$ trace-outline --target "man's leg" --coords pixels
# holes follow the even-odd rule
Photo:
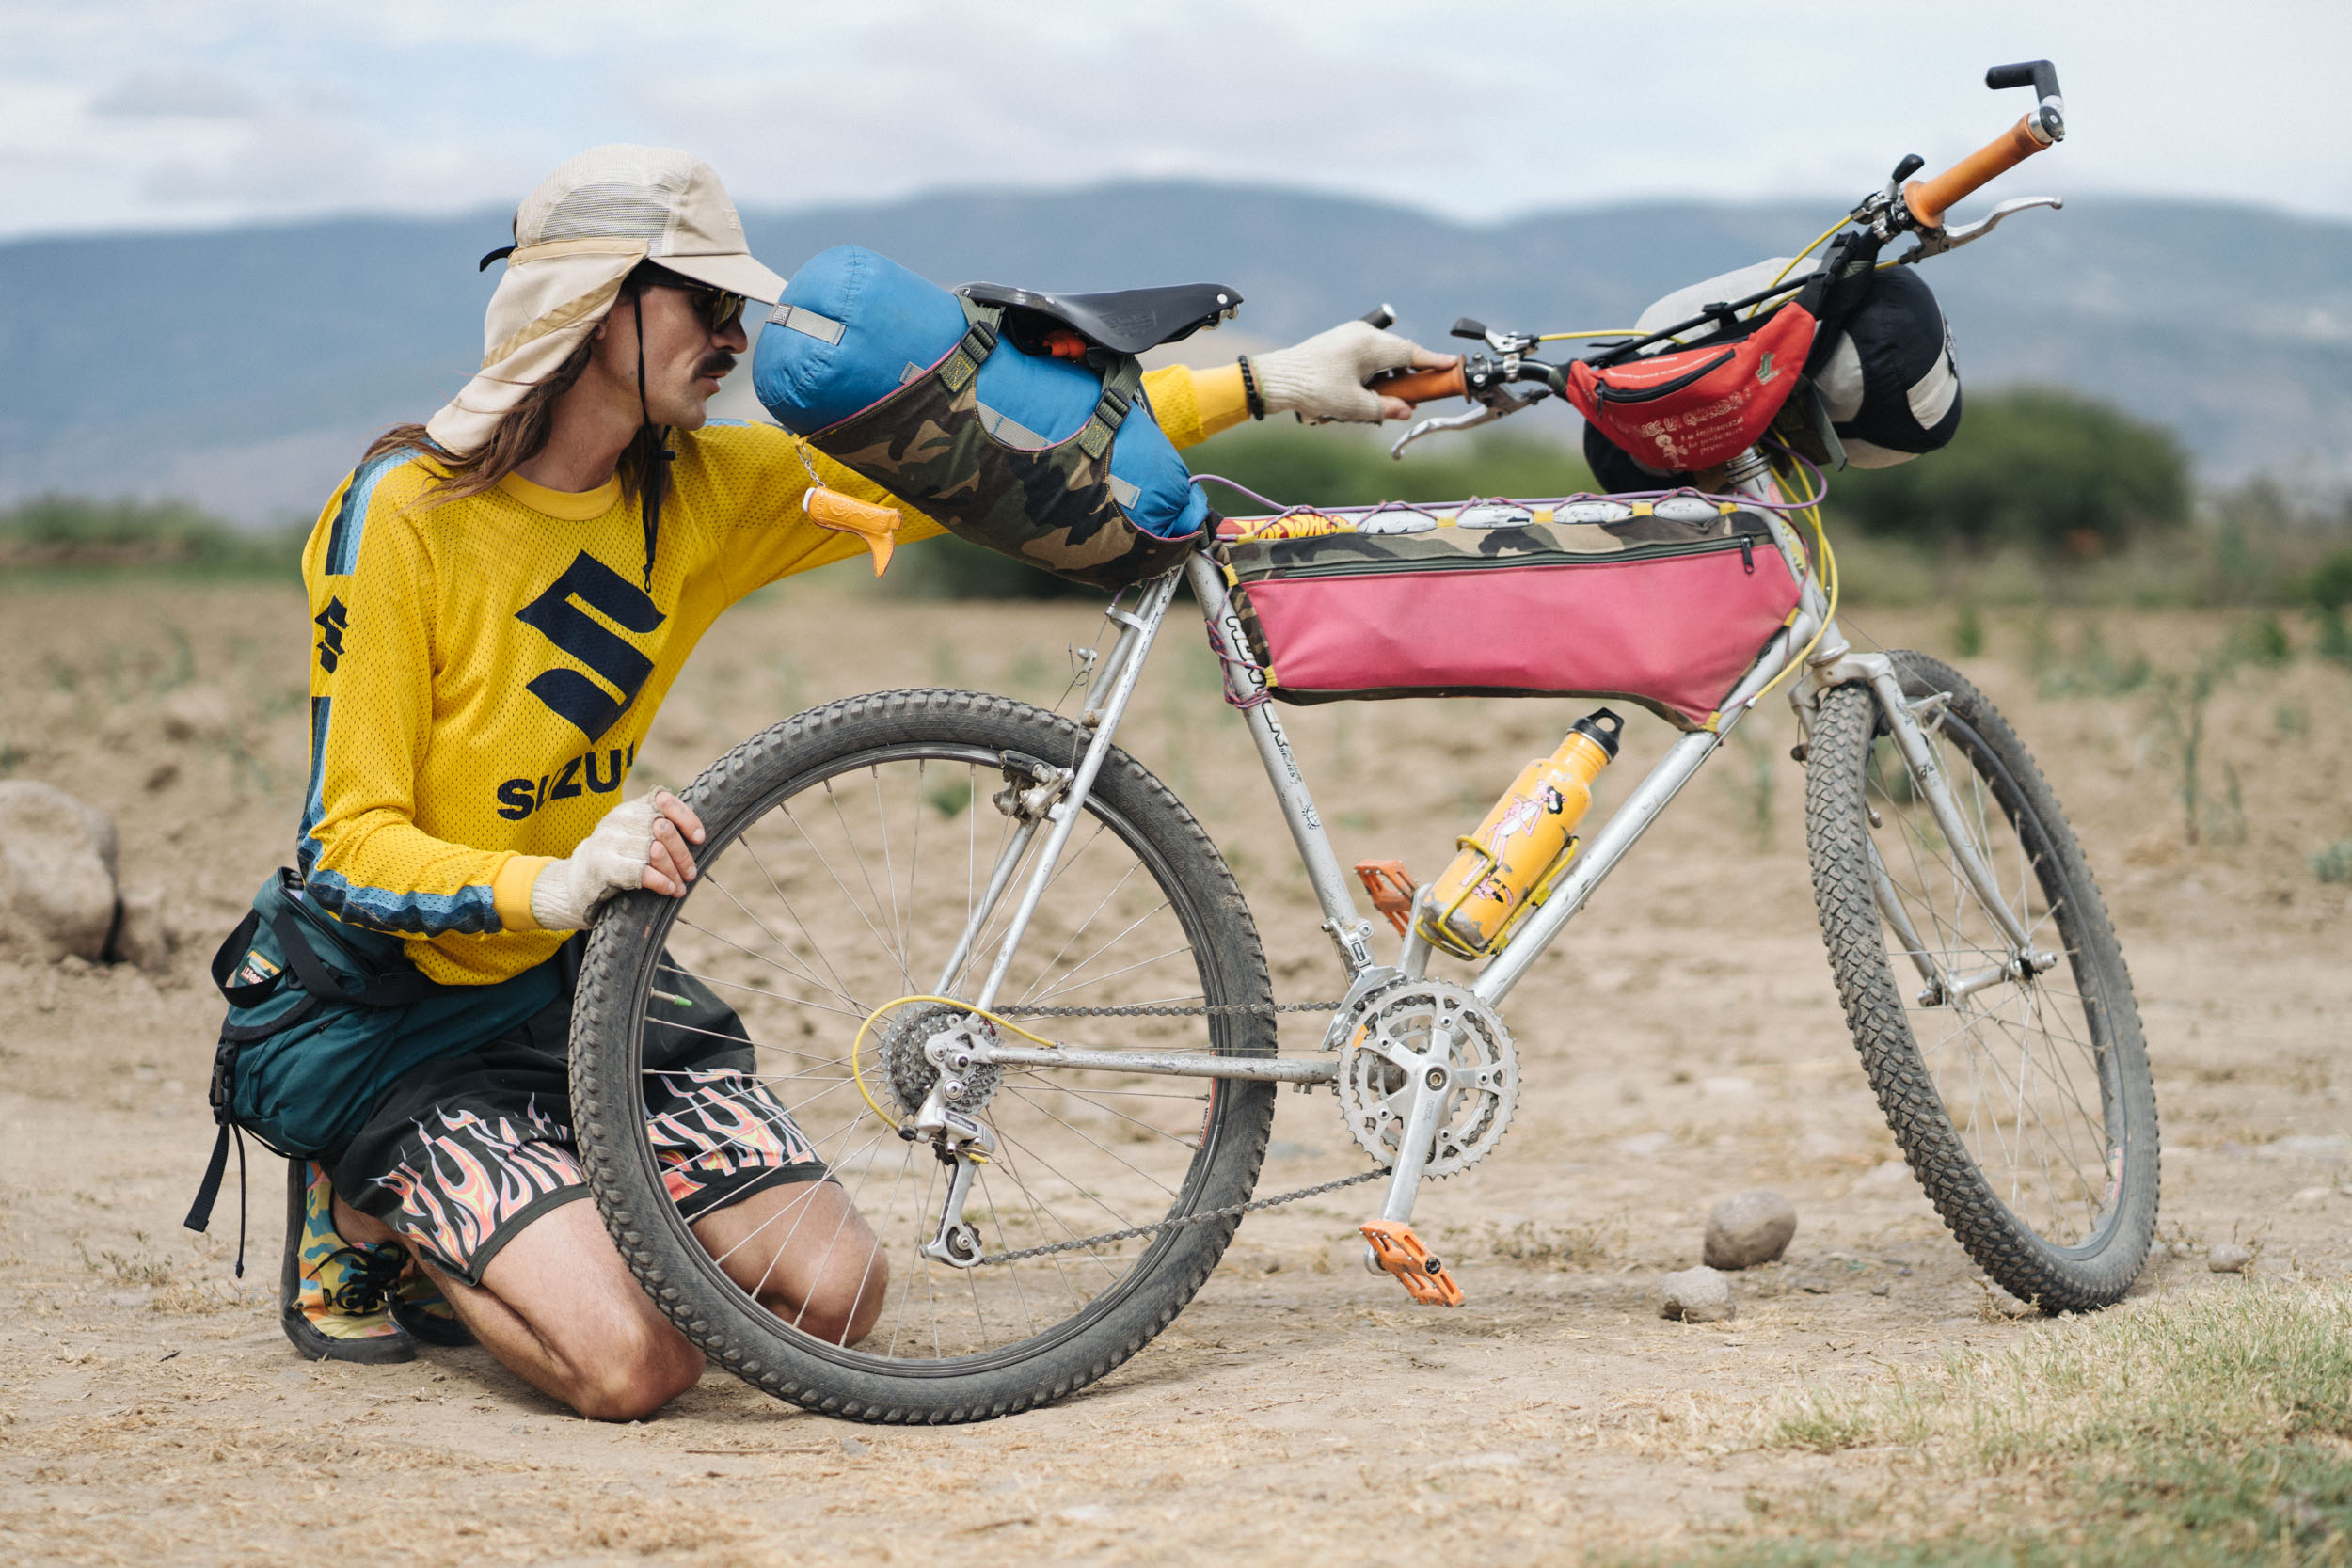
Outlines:
[[[813,1336],[836,1343],[855,1343],[869,1332],[886,1299],[889,1267],[876,1237],[839,1183],[825,1179],[768,1187],[692,1222],[693,1232],[727,1274],[778,1317]]]
[[[660,1314],[628,1270],[590,1201],[572,1201],[542,1212],[505,1240],[482,1272],[482,1285],[471,1285],[419,1256],[465,1324],[501,1363],[536,1387],[591,1419],[629,1420],[649,1415],[699,1379],[704,1358]],[[347,1236],[392,1240],[390,1227],[339,1203],[336,1217]]]

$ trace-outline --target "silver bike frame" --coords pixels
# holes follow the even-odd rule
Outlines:
[[[1904,696],[1891,659],[1852,651],[1839,631],[1796,535],[1775,512],[1766,511],[1775,542],[1803,582],[1798,611],[1724,699],[1712,727],[1682,735],[1587,841],[1550,895],[1468,988],[1487,1006],[1499,1006],[1725,738],[1810,646],[1788,696],[1807,736],[1822,692],[1837,685],[1867,683],[1936,821],[1956,848],[1963,875],[2012,945],[2009,966],[1981,975],[1945,977],[1921,949],[1889,885],[1880,891],[1881,905],[1931,990],[1947,996],[2050,967],[2057,956],[2032,951],[2029,935],[1974,847],[1974,832],[1944,777],[1914,706]],[[1176,590],[1175,572],[1148,586],[1136,611],[1106,610],[1122,631],[1090,685],[1082,717],[1095,731],[1085,756],[1044,815],[1051,825],[975,1006],[992,1006],[1110,746]],[[1356,996],[1387,977],[1421,978],[1432,949],[1409,929],[1393,968],[1377,965],[1372,950],[1373,924],[1358,911],[1352,882],[1340,863],[1273,705],[1261,698],[1245,705],[1243,716]],[[975,1058],[1009,1067],[1105,1070],[1311,1085],[1337,1077],[1330,1058],[1251,1058],[1006,1046],[978,1040]],[[1247,699],[1263,691],[1223,575],[1206,552],[1188,556],[1184,568],[1227,672],[1228,689]],[[1407,1219],[1448,1089],[1419,1081],[1383,1216]],[[989,921],[1032,836],[1025,832],[1008,848],[949,967],[951,978]],[[1751,449],[1728,466],[1730,492],[1777,504],[1783,499],[1763,457]],[[1445,1057],[1448,1042],[1433,1037],[1427,1055]]]

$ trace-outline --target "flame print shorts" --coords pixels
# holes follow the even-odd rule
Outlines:
[[[394,1082],[353,1142],[327,1164],[336,1189],[352,1206],[386,1223],[428,1261],[472,1285],[506,1242],[552,1207],[589,1196],[574,1147],[566,1064],[568,997],[506,1035],[462,1053],[426,1062]],[[678,988],[699,993],[692,1015],[648,1028],[644,1094],[648,1138],[663,1164],[669,1192],[690,1222],[770,1187],[823,1179],[827,1170],[786,1108],[751,1071],[752,1054],[734,1014],[696,983]]]

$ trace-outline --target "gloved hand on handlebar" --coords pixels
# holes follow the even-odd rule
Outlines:
[[[658,790],[612,809],[570,857],[551,862],[541,869],[530,891],[532,918],[545,930],[585,929],[600,904],[616,893],[643,887],[673,896],[682,896],[696,869],[686,843],[702,841],[704,830],[693,811],[666,790]]]
[[[1293,410],[1311,422],[1339,421],[1370,422],[1410,417],[1412,405],[1399,399],[1383,397],[1364,385],[1373,374],[1395,369],[1443,369],[1458,363],[1458,356],[1426,351],[1404,337],[1352,320],[1287,349],[1248,356],[1245,367],[1259,394],[1263,415]]]

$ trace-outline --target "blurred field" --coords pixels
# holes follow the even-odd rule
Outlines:
[[[1864,1557],[1930,1528],[1959,1548],[2031,1528],[2072,1483],[2058,1468],[1953,1449],[1898,1407],[1953,1354],[2034,1354],[2038,1377],[2137,1333],[2185,1344],[2240,1301],[2261,1321],[2304,1322],[2352,1265],[2345,1020],[2352,997],[2352,675],[2296,612],[1935,607],[1857,611],[1849,631],[1952,657],[2010,714],[2067,804],[2113,909],[2147,1022],[2165,1132],[2165,1240],[2135,1300],[2091,1322],[2019,1323],[1948,1238],[1898,1161],[1843,1035],[1810,907],[1790,719],[1768,710],[1697,780],[1510,1003],[1528,1087],[1500,1155],[1427,1196],[1420,1216],[1470,1294],[1457,1313],[1424,1313],[1353,1264],[1355,1207],[1332,1198],[1253,1216],[1194,1307],[1127,1369],[1049,1412],[951,1433],[851,1429],[776,1404],[715,1373],[656,1422],[612,1429],[573,1420],[469,1351],[385,1370],[302,1366],[273,1321],[282,1176],[256,1164],[249,1273],[232,1280],[233,1212],[197,1240],[177,1226],[212,1137],[201,1091],[218,1005],[201,966],[264,872],[288,858],[300,800],[307,619],[291,583],[121,584],[28,578],[0,585],[0,773],[56,782],[115,813],[126,887],[160,886],[182,941],[177,971],[0,968],[0,1561],[241,1560],[299,1552],[346,1561],[873,1561],[955,1553],[1072,1561],[1382,1561],[1448,1552],[1497,1562],[1723,1551],[1777,1560],[1835,1526]],[[1101,621],[1092,604],[908,602],[824,573],[756,595],[707,640],[642,752],[635,784],[682,784],[736,740],[803,706],[886,686],[958,685],[1054,703]],[[1581,704],[1471,702],[1343,705],[1284,713],[1343,860],[1392,855],[1428,877],[1524,759],[1549,750]],[[1208,824],[1248,893],[1285,1000],[1334,994],[1336,968],[1243,730],[1223,709],[1201,638],[1172,617],[1124,739]],[[1694,1262],[1708,1205],[1756,1185],[1788,1193],[1802,1219],[1788,1260],[1737,1279],[1738,1320],[1702,1328],[1655,1319],[1655,1275]],[[1327,1098],[1284,1095],[1263,1187],[1283,1190],[1356,1168]],[[1645,716],[1597,794],[1604,812],[1671,737]],[[2255,1241],[2275,1295],[2203,1270],[2202,1247]],[[2304,1504],[2330,1530],[2324,1485],[2289,1478]],[[2249,1425],[2184,1439],[2248,1452]],[[2049,1386],[2035,1410],[2112,1394]],[[2178,1410],[2153,1402],[2142,1454]],[[2283,1349],[2238,1372],[2256,1390]]]

